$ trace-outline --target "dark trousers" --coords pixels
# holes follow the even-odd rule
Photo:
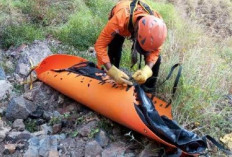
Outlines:
[[[118,68],[119,68],[120,64],[121,57],[122,53],[122,47],[125,39],[124,37],[119,35],[120,34],[116,34],[114,38],[108,46],[108,55],[110,59],[111,64],[112,64]],[[153,73],[152,77],[151,77],[145,82],[143,86],[145,86],[149,88],[151,88],[155,87],[155,86],[157,79],[161,62],[161,57],[160,55],[156,63],[153,67],[152,69]]]

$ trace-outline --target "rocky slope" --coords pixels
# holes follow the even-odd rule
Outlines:
[[[157,147],[155,143],[142,136],[131,131],[93,112],[81,105],[56,91],[39,81],[34,82],[31,90],[29,84],[23,84],[24,78],[32,65],[36,65],[45,57],[52,54],[50,47],[59,45],[59,43],[53,40],[46,40],[44,41],[36,41],[29,45],[22,45],[16,48],[12,48],[6,51],[1,51],[0,63],[2,63],[0,67],[0,112],[1,116],[0,123],[0,154],[3,156],[46,157],[55,157],[59,156],[64,157],[80,157],[84,156],[88,157],[103,156],[101,157],[120,156],[132,157],[135,156],[145,157],[150,155],[155,156],[159,156],[159,149],[153,150]]]

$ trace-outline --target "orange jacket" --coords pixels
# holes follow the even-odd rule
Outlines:
[[[122,36],[127,37],[131,36],[130,31],[129,33],[128,27],[130,15],[130,5],[131,1],[127,0],[125,0],[117,3],[115,7],[113,8],[112,12],[112,16],[100,34],[95,44],[95,48],[97,56],[98,61],[98,65],[99,67],[106,63],[110,62],[110,60],[107,51],[107,47],[114,37],[116,33],[121,35]],[[148,14],[139,4],[135,10],[133,18],[134,23],[139,16],[143,16]],[[155,63],[157,60],[159,55],[160,49],[160,48],[156,51],[150,52],[148,56],[146,59],[147,62],[151,62]],[[162,18],[158,12],[154,11],[153,12],[155,17]]]

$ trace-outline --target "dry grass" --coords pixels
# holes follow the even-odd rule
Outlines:
[[[232,54],[232,41],[229,34],[232,23],[231,8],[232,4],[228,1],[223,1],[215,0],[211,3],[202,0],[196,1],[191,0],[187,1],[178,0],[173,2],[182,18],[181,28],[169,30],[169,35],[168,40],[162,52],[163,58],[162,71],[160,77],[161,79],[165,77],[170,67],[177,62],[182,62],[183,66],[183,70],[182,79],[179,85],[178,91],[173,103],[173,114],[175,119],[184,127],[201,135],[205,134],[209,134],[218,139],[227,133],[232,133],[232,100],[227,96],[231,95],[232,81],[232,64],[231,60]],[[202,5],[207,4],[205,7],[213,8],[213,4],[221,4],[214,10],[217,10],[216,21],[212,23],[212,29],[208,29],[209,27],[205,21],[209,18],[215,16],[215,11],[207,15],[203,14],[201,18],[197,18],[196,13],[200,14],[199,9],[199,3],[201,6],[201,13],[204,6]],[[163,87],[160,87],[159,94],[161,96],[167,100],[171,96],[168,94],[162,94],[170,91],[171,93],[172,81]],[[223,13],[221,6],[226,2],[227,5]],[[224,23],[218,24],[224,17]]]

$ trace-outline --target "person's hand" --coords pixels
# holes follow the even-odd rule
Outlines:
[[[109,75],[112,79],[116,80],[114,81],[121,85],[125,84],[129,85],[133,85],[134,84],[130,81],[129,80],[128,74],[127,76],[125,73],[114,66],[110,66],[112,67],[108,70],[107,75]]]
[[[153,73],[151,69],[147,64],[146,66],[145,66],[141,69],[136,71],[133,75],[134,76],[132,76],[135,81],[140,84],[141,84],[145,83],[148,78],[152,76]]]

